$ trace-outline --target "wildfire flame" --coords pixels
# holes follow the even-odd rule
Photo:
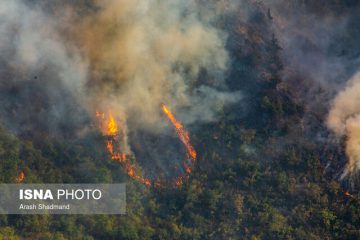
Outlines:
[[[116,161],[120,163],[126,171],[129,177],[143,184],[148,187],[152,186],[151,185],[151,181],[143,176],[142,175],[139,168],[134,164],[130,163],[130,157],[122,151],[121,152],[121,147],[119,141],[119,129],[123,129],[121,127],[119,128],[113,115],[110,112],[108,118],[106,118],[104,113],[96,112],[96,117],[100,120],[99,127],[107,138],[106,143],[106,148],[111,157],[111,159]]]
[[[164,104],[162,106],[163,113],[164,112],[171,122],[175,128],[176,131],[179,138],[184,145],[185,146],[189,162],[189,165],[183,162],[183,166],[185,170],[185,174],[181,175],[175,180],[175,184],[176,186],[180,186],[184,183],[184,179],[188,179],[192,171],[192,166],[196,160],[197,153],[196,152],[193,146],[191,145],[190,140],[189,134],[180,121],[178,121],[168,107]]]
[[[163,110],[166,115],[170,120],[174,126],[178,135],[180,139],[186,147],[187,153],[192,160],[195,161],[196,159],[196,152],[192,145],[191,146],[189,134],[184,127],[181,122],[177,120],[170,110],[169,110],[167,106],[163,104],[162,107]]]
[[[96,116],[100,121],[99,126],[103,133],[107,137],[106,144],[106,148],[112,159],[120,163],[123,167],[127,173],[129,177],[143,184],[148,187],[153,186],[158,188],[164,186],[164,183],[157,180],[156,181],[152,181],[144,176],[143,175],[137,165],[131,162],[130,156],[121,151],[121,148],[118,137],[119,137],[119,128],[113,115],[110,113],[108,118],[106,118],[104,113],[96,112]],[[162,109],[173,125],[176,131],[179,138],[186,148],[187,156],[188,163],[183,163],[184,170],[184,174],[178,176],[172,184],[176,186],[180,186],[189,178],[189,174],[191,174],[192,166],[196,159],[196,152],[194,148],[191,144],[189,134],[184,127],[180,121],[178,121],[166,105],[162,104]]]
[[[347,191],[345,191],[344,194],[345,196],[351,199],[355,199],[356,197],[349,192]]]
[[[115,120],[111,114],[110,115],[109,121],[107,127],[108,135],[116,135],[118,132],[118,128],[116,123]]]
[[[25,179],[25,175],[23,171],[20,171],[18,174],[18,175],[15,179],[16,182],[19,183],[23,182]]]

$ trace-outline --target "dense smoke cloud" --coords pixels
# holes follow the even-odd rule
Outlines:
[[[60,125],[66,126],[65,122],[81,122],[78,116],[79,110],[73,107],[81,103],[87,76],[87,64],[73,45],[63,40],[59,31],[62,22],[61,18],[54,19],[35,5],[31,7],[20,1],[1,1],[0,6],[0,60],[2,64],[0,92],[1,90],[1,121],[15,132],[30,131],[34,132],[40,128],[51,133],[63,130]],[[74,113],[69,116],[69,112]]]
[[[346,153],[348,157],[348,163],[346,168],[341,177],[357,173],[360,169],[360,100],[360,73],[356,73],[348,82],[347,87],[338,94],[335,99],[327,120],[327,126],[335,132],[337,136],[341,137],[346,136]]]
[[[211,25],[210,19],[199,12],[201,7],[192,1],[141,1],[123,0],[121,1],[96,1],[97,10],[88,17],[77,32],[80,43],[90,59],[93,78],[90,83],[91,90],[94,95],[100,109],[110,108],[119,117],[125,116],[133,126],[155,129],[163,124],[163,118],[160,114],[161,103],[169,104],[172,109],[180,114],[185,123],[214,120],[217,112],[226,103],[239,101],[239,93],[229,94],[223,81],[225,72],[228,66],[228,55],[225,49],[225,34]],[[199,81],[199,75],[207,76],[206,80]]]
[[[227,38],[234,29],[227,29],[226,21],[234,21],[231,25],[263,21],[267,23],[254,27],[254,31],[273,34],[279,42],[284,68],[281,77],[294,98],[305,105],[306,113],[320,115],[321,124],[326,123],[339,139],[346,137],[346,149],[348,164],[343,176],[357,172],[360,168],[360,149],[357,143],[360,138],[357,93],[360,84],[359,73],[350,78],[360,67],[360,49],[357,44],[360,39],[360,31],[354,31],[360,19],[356,7],[321,11],[321,4],[314,2],[273,0],[264,2],[248,0],[205,1],[201,0],[152,0],[148,1],[132,0],[55,1],[51,3],[15,0],[0,3],[0,61],[2,65],[0,88],[0,111],[2,123],[15,132],[35,132],[40,129],[52,133],[88,129],[95,117],[95,111],[106,112],[111,111],[123,129],[125,143],[129,134],[137,135],[134,131],[156,134],[163,131],[168,122],[161,111],[161,104],[165,103],[187,126],[194,123],[214,121],[225,105],[233,103],[239,104],[243,94],[231,91],[225,82],[232,64],[228,51]],[[314,125],[313,118],[307,118],[304,125]],[[251,43],[262,38],[249,37]],[[239,39],[231,39],[234,43]]]
[[[93,116],[95,111],[112,111],[119,121],[131,123],[132,127],[145,129],[156,132],[163,128],[165,122],[161,112],[161,103],[167,103],[186,124],[201,121],[212,121],[225,104],[237,102],[240,98],[239,92],[230,93],[224,81],[229,62],[229,58],[225,48],[226,34],[213,26],[221,5],[213,9],[204,7],[194,1],[134,1],[130,0],[108,1],[92,1],[85,3],[69,3],[53,8],[47,4],[26,3],[21,1],[2,2],[0,8],[0,17],[2,21],[0,26],[1,38],[0,48],[7,73],[3,77],[9,77],[25,99],[22,107],[27,108],[28,101],[37,91],[42,97],[41,104],[34,102],[33,111],[40,111],[44,116],[35,118],[25,117],[16,128],[26,122],[34,122],[27,127],[30,132],[31,125],[41,125],[40,119],[45,119],[46,124],[51,123],[47,128],[51,131],[80,111],[68,108],[87,109],[88,115]],[[29,81],[34,90],[23,93],[22,84],[18,81]],[[7,98],[9,109],[2,109],[4,115],[13,107],[10,99]],[[9,116],[4,122],[10,122],[14,116]]]
[[[122,152],[136,157],[145,168],[159,168],[167,175],[177,174],[182,168],[181,162],[186,155],[169,120],[162,111],[162,103],[166,104],[186,127],[216,120],[226,104],[238,103],[241,98],[240,92],[230,90],[226,83],[231,59],[226,48],[227,36],[226,29],[219,30],[218,19],[222,14],[226,15],[230,5],[197,1],[165,0],[136,1],[130,0],[59,1],[55,0],[51,2],[14,0],[0,3],[0,61],[3,66],[0,72],[0,119],[1,123],[13,133],[30,138],[37,143],[49,138],[53,141],[67,144],[79,140],[79,136],[86,136],[87,141],[96,141],[92,131],[98,131],[98,117],[113,115],[118,126],[118,147]],[[174,166],[169,168],[169,159]]]

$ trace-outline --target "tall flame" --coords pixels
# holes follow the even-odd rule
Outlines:
[[[116,135],[118,132],[118,128],[114,118],[113,117],[111,113],[109,119],[108,123],[107,128],[108,135]]]
[[[176,186],[180,186],[184,183],[184,179],[188,179],[192,171],[192,166],[196,160],[197,153],[196,152],[194,148],[190,142],[190,139],[189,134],[180,121],[178,121],[168,107],[164,104],[162,104],[162,109],[163,111],[169,119],[175,128],[177,134],[184,145],[186,149],[188,160],[190,160],[190,164],[183,163],[184,171],[185,169],[185,174],[181,175],[175,180],[175,184]]]
[[[148,187],[152,186],[151,185],[151,181],[143,176],[142,175],[140,169],[136,165],[131,163],[128,155],[121,151],[121,145],[119,141],[119,129],[124,129],[120,126],[119,128],[114,117],[110,112],[108,118],[106,118],[104,113],[96,112],[96,116],[99,120],[99,127],[103,132],[103,134],[107,137],[106,144],[106,148],[111,157],[111,159],[118,162],[123,166],[127,173],[129,177],[143,184]]]
[[[187,153],[194,162],[196,159],[196,152],[193,146],[191,145],[190,140],[189,134],[180,121],[178,121],[166,105],[163,104],[162,107],[163,111],[170,120],[175,128],[178,135],[180,139],[185,146],[186,147]]]

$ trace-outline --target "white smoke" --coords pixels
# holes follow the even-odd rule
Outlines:
[[[327,124],[329,128],[333,130],[338,137],[342,137],[346,136],[346,153],[348,158],[348,162],[345,170],[342,175],[342,179],[343,178],[348,175],[353,175],[357,173],[360,169],[360,93],[360,72],[354,75],[349,81],[345,89],[339,92],[334,101],[327,120]]]

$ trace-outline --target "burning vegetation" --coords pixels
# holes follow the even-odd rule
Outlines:
[[[191,143],[189,134],[183,125],[174,115],[166,105],[162,104],[162,110],[173,125],[179,138],[185,147],[187,156],[185,161],[183,163],[184,172],[168,182],[161,179],[152,180],[144,176],[144,174],[139,166],[133,161],[133,157],[131,154],[127,154],[121,140],[126,134],[124,127],[118,125],[111,112],[107,116],[103,113],[96,112],[96,116],[99,121],[99,127],[106,139],[106,148],[112,160],[119,162],[127,173],[128,176],[148,187],[155,186],[153,187],[175,186],[179,187],[188,179],[192,171],[193,166],[196,160],[197,153]]]
[[[19,172],[15,179],[16,183],[22,183],[25,179],[25,173],[23,171],[19,171]]]
[[[49,182],[55,183],[116,182],[124,179],[108,167],[115,165],[141,188],[128,185],[127,216],[94,216],[89,219],[74,215],[70,218],[1,216],[0,239],[236,239],[314,239],[360,239],[360,173],[360,107],[359,103],[360,77],[356,72],[360,71],[360,14],[360,1],[260,1],[256,0],[164,1],[99,0],[79,1],[0,1],[2,66],[1,77],[0,136],[0,183]],[[194,173],[194,165],[199,159],[199,151],[202,157]],[[1,236],[12,232],[19,237]],[[191,136],[196,136],[196,150],[193,144]],[[102,110],[94,117],[94,109]],[[95,134],[91,129],[99,130],[100,136]],[[103,161],[104,152],[109,160]]]
[[[187,161],[183,163],[183,166],[185,170],[185,174],[182,175],[177,178],[175,184],[178,186],[182,185],[184,180],[189,178],[189,174],[191,174],[193,164],[195,163],[196,159],[196,152],[190,141],[190,139],[189,134],[180,121],[178,121],[166,105],[163,104],[162,107],[163,112],[164,112],[171,122],[175,128],[176,131],[179,138],[184,145],[186,149],[187,155]]]

